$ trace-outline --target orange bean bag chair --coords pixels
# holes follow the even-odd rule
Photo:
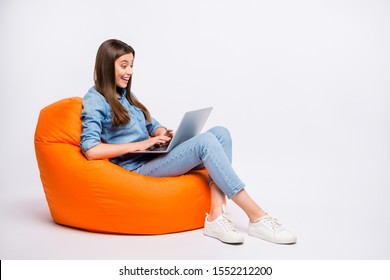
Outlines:
[[[95,232],[126,234],[160,234],[184,231],[203,227],[205,214],[209,209],[210,204],[209,179],[206,170],[191,171],[187,174],[175,177],[155,178],[141,175],[124,169],[106,160],[100,160],[88,161],[82,153],[79,144],[82,126],[80,116],[82,108],[82,98],[74,97],[61,100],[50,105],[41,110],[34,137],[35,150],[42,183],[52,218],[56,223]]]

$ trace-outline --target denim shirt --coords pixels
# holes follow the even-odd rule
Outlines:
[[[153,136],[156,129],[162,126],[154,119],[150,122],[147,121],[141,109],[131,104],[126,97],[126,90],[123,88],[122,95],[118,99],[123,106],[129,111],[130,117],[130,123],[114,127],[112,125],[112,114],[111,109],[104,96],[97,91],[95,87],[92,87],[83,98],[83,107],[81,115],[82,123],[82,131],[80,141],[80,146],[83,153],[101,143],[118,144],[143,141],[149,138],[149,135]],[[111,158],[110,161],[129,170],[134,170],[153,158],[155,155],[130,154],[126,154],[115,158]]]

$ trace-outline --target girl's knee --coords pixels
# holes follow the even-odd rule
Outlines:
[[[216,137],[214,133],[212,133],[209,131],[206,132],[201,134],[198,137],[199,144],[202,146],[210,144],[216,142],[218,142]]]
[[[221,126],[216,126],[207,131],[211,133],[218,139],[230,140],[231,139],[231,135],[229,130],[225,127]]]
[[[201,134],[197,136],[197,147],[199,152],[204,155],[211,151],[214,151],[216,147],[217,149],[222,146],[221,145],[221,144],[217,138],[214,134],[208,131],[206,132]]]

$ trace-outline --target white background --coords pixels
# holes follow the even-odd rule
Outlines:
[[[390,2],[375,0],[312,1],[212,0],[182,1],[132,0],[88,1],[0,0],[0,56],[1,132],[0,259],[389,259],[390,255],[390,188]],[[183,111],[211,105],[215,108],[206,126],[223,125],[230,129],[234,140],[234,166],[254,198],[272,215],[278,218],[298,235],[298,244],[291,246],[279,246],[248,237],[243,246],[230,246],[202,236],[201,230],[158,236],[121,236],[90,233],[56,225],[52,222],[41,185],[33,144],[34,131],[40,109],[55,101],[72,96],[83,96],[93,84],[93,68],[97,49],[102,42],[111,38],[118,38],[133,46],[136,52],[133,90],[161,123],[174,129]],[[235,205],[229,204],[229,210],[238,228],[246,234],[247,218]]]

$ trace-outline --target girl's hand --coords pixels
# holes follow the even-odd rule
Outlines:
[[[171,138],[171,137],[165,135],[165,134],[163,135],[158,135],[154,137],[152,137],[146,140],[139,142],[139,149],[137,150],[146,150],[151,147],[154,146],[159,146],[166,145],[170,142]]]
[[[171,138],[172,139],[174,135],[174,133],[172,129],[167,129],[164,135]]]
[[[173,137],[173,133],[174,134],[172,129],[166,129],[162,127],[158,127],[160,128],[157,128],[154,135],[156,136],[163,135],[167,136],[171,138]]]

